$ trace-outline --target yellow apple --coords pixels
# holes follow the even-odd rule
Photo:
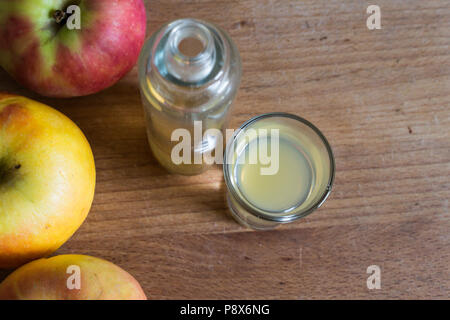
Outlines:
[[[92,151],[87,140],[79,128],[68,118],[56,110],[35,101],[19,96],[0,93],[0,268],[10,268],[47,255],[53,252],[72,236],[86,218],[93,200],[95,185],[95,166]]]
[[[40,259],[29,263],[19,268],[5,279],[0,285],[0,300],[118,300],[146,300],[146,296],[138,282],[128,273],[114,264],[105,260],[84,255],[61,255],[46,259]]]

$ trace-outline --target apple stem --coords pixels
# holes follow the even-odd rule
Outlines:
[[[54,20],[55,18],[56,23],[60,24],[66,17],[67,15],[64,11],[60,10],[56,10],[53,15]]]

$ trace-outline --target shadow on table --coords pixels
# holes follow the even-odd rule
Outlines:
[[[212,213],[220,216],[220,221],[233,221],[233,217],[229,214],[226,196],[227,194],[227,188],[223,177],[222,166],[217,165],[202,174],[198,176],[188,177],[194,181],[200,181],[200,183],[192,183],[191,188],[195,196],[190,199],[197,210],[206,212],[208,214]]]

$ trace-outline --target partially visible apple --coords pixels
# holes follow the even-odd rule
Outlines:
[[[82,132],[71,120],[56,110],[32,100],[18,96],[0,93],[0,268],[14,267],[34,259],[43,257],[53,252],[69,239],[80,226],[88,214],[93,200],[96,174],[93,154],[89,144]]]
[[[21,267],[8,276],[0,285],[0,300],[123,300],[146,300],[146,296],[138,282],[128,273],[114,264],[105,260],[85,255],[61,255],[46,259],[36,260]]]
[[[145,38],[146,26],[146,11],[142,0],[15,0],[13,1],[0,1],[0,65],[21,84],[42,95],[56,97],[68,97],[88,95],[111,86],[124,76],[136,63]],[[67,8],[72,4],[80,7],[80,29],[69,30],[66,24],[68,17],[62,19],[62,13],[67,14]]]

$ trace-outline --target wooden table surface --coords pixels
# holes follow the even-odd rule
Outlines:
[[[137,278],[150,299],[199,299],[222,298],[234,299],[399,298],[448,298],[450,294],[450,220],[449,215],[450,175],[450,3],[446,0],[365,1],[355,0],[323,0],[293,1],[257,0],[242,1],[218,0],[191,1],[157,0],[148,2],[148,36],[164,23],[177,18],[193,17],[211,21],[226,29],[238,44],[243,62],[243,80],[234,108],[231,126],[235,128],[251,117],[265,112],[280,111],[295,113],[309,120],[322,130],[334,148],[337,170],[332,195],[322,208],[306,218],[271,231],[257,232],[240,227],[229,215],[224,197],[226,190],[220,166],[194,178],[170,175],[159,166],[148,147],[137,81],[136,68],[112,88],[91,96],[64,100],[43,98],[20,87],[4,71],[0,71],[0,89],[27,96],[51,105],[73,119],[85,133],[92,146],[97,166],[97,188],[92,210],[82,227],[57,253],[87,254],[107,259],[121,266]],[[381,7],[381,30],[368,30],[366,8],[371,3]],[[381,290],[368,290],[366,270],[371,264],[381,267]]]

